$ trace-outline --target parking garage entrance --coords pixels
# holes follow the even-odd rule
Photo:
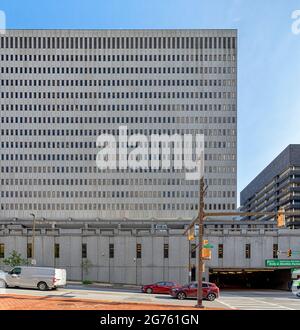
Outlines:
[[[272,269],[268,268],[256,269],[230,269],[210,268],[209,271],[209,281],[217,284],[220,288],[237,289],[279,289],[288,290],[292,280],[292,273],[291,268],[287,269]]]

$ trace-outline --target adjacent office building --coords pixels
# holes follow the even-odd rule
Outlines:
[[[247,212],[270,211],[277,211],[282,207],[287,211],[294,211],[300,213],[300,145],[290,145],[261,172],[241,193],[241,200],[242,210]],[[293,228],[300,228],[300,215],[295,216],[286,216],[287,224]],[[261,219],[268,220],[275,218],[271,216],[259,216],[257,217],[248,217],[247,219],[253,219],[257,220]]]
[[[236,206],[237,68],[237,30],[9,30],[0,37],[0,158],[0,218],[29,218],[32,212],[39,218],[52,219],[107,219],[130,218],[138,219],[159,218],[190,218],[197,215],[199,180],[186,181],[184,173],[173,168],[165,169],[112,170],[102,171],[96,167],[96,157],[99,150],[96,144],[97,137],[106,133],[118,137],[118,127],[127,125],[128,135],[141,134],[148,136],[152,134],[203,134],[205,138],[205,178],[209,187],[206,198],[206,209],[219,211],[234,210]]]

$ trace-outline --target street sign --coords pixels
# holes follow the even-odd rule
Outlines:
[[[209,249],[214,248],[214,245],[210,244],[207,244],[203,245],[203,248],[205,248]]]
[[[265,260],[265,266],[268,267],[290,267],[299,266],[300,268],[300,259],[296,260],[296,259],[269,259]]]

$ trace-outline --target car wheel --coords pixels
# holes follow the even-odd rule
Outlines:
[[[37,288],[38,286],[38,289],[42,291],[46,291],[48,288],[47,284],[44,282],[39,282]]]
[[[0,280],[0,288],[7,288],[7,284],[4,280]]]
[[[179,292],[177,295],[177,299],[182,300],[184,300],[186,298],[186,294],[183,292]]]
[[[216,295],[213,293],[209,293],[207,296],[207,300],[210,301],[214,301],[216,299]]]
[[[154,291],[150,288],[147,288],[146,292],[149,294],[152,294],[153,292]]]

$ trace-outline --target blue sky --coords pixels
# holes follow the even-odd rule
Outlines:
[[[291,28],[293,21],[291,17],[293,11],[300,8],[300,0],[109,0],[50,0],[46,1],[28,0],[24,1],[0,0],[0,9],[6,12],[7,28],[84,28],[88,29],[115,28],[133,29],[138,28],[238,28],[239,34],[238,126],[238,191],[242,189],[278,154],[290,143],[300,143],[300,34],[294,35]]]

